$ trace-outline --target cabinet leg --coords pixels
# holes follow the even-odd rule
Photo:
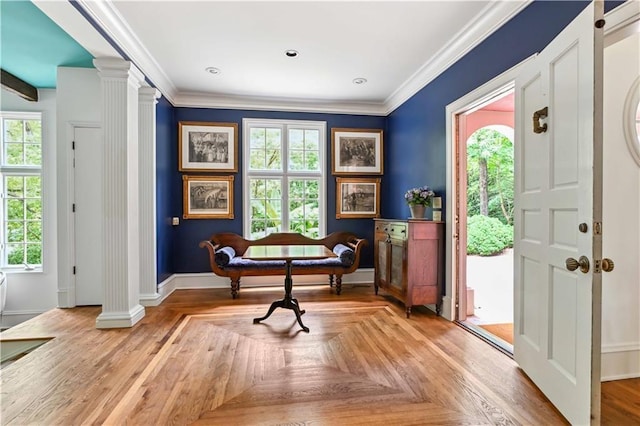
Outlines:
[[[379,288],[377,283],[374,283],[375,296],[376,295],[378,295],[378,288]]]
[[[406,317],[409,318],[410,318],[411,311],[411,307],[410,306],[406,308]]]

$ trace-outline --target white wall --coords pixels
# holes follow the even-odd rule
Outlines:
[[[58,224],[58,263],[59,267],[58,306],[63,307],[70,307],[75,306],[75,281],[72,270],[74,264],[73,223],[73,217],[71,207],[74,201],[72,181],[73,173],[71,144],[73,140],[74,126],[79,127],[86,126],[91,127],[100,126],[101,118],[101,82],[96,69],[90,68],[79,68],[59,67],[57,78],[57,152]],[[95,180],[95,186],[102,186],[101,175],[96,173]],[[95,162],[102,162],[101,152],[95,152]],[[96,226],[101,226],[101,219],[96,217]],[[91,250],[91,247],[82,247],[77,250]]]
[[[603,274],[602,337],[602,380],[609,380],[640,376],[640,167],[634,160],[627,146],[623,130],[624,103],[631,86],[640,75],[640,35],[636,34],[605,48],[604,114],[603,239],[603,256],[612,259],[615,264],[614,271]]]
[[[56,224],[57,218],[56,201],[57,203],[56,178],[56,90],[42,89],[38,91],[39,101],[33,102],[27,101],[8,91],[2,90],[0,97],[0,107],[3,111],[42,112],[43,190],[43,215],[44,219],[43,230],[43,272],[28,272],[24,271],[14,272],[7,271],[7,296],[5,310],[2,316],[2,327],[9,327],[55,307],[57,301],[56,297],[58,266],[56,243],[58,236]]]

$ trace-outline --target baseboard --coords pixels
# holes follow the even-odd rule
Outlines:
[[[175,279],[174,281],[175,274],[169,277],[162,282],[157,285],[157,289],[156,293],[152,294],[141,294],[139,302],[143,306],[159,306],[175,289]]]
[[[626,344],[603,345],[602,349],[601,366],[601,380],[606,381],[619,380],[623,379],[636,378],[640,377],[640,343],[624,343]]]
[[[123,328],[128,328],[133,326],[145,316],[145,308],[141,305],[137,305],[129,311],[125,312],[101,312],[96,319],[96,328],[100,329]]]
[[[28,311],[5,311],[0,314],[0,328],[3,330],[14,326],[26,321],[39,315],[47,311]]]
[[[444,296],[442,300],[442,305],[441,316],[445,319],[449,320],[450,321],[454,321],[454,318],[452,306],[452,300],[450,296]]]

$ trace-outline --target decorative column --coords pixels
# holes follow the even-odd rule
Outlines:
[[[140,258],[140,303],[145,306],[157,306],[161,300],[160,295],[157,290],[157,251],[156,236],[157,232],[156,225],[156,104],[161,94],[157,89],[149,87],[140,87],[139,92],[139,163],[139,204]]]
[[[102,224],[103,246],[103,299],[102,312],[96,319],[96,328],[112,328],[131,327],[144,317],[145,311],[143,306],[139,304],[139,285],[140,273],[139,264],[140,250],[138,189],[139,183],[138,148],[138,90],[144,80],[143,74],[130,62],[114,58],[100,58],[93,61],[102,82],[102,119],[103,141],[102,159],[103,169],[103,213]]]

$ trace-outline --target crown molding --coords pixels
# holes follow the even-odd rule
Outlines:
[[[478,45],[532,2],[534,0],[519,0],[515,1],[506,1],[492,2],[485,7],[481,14],[458,32],[447,45],[443,46],[434,56],[431,60],[426,63],[385,100],[384,105],[385,114],[388,115],[419,91],[466,54]]]
[[[231,96],[202,93],[179,93],[176,87],[138,38],[114,6],[111,0],[97,2],[90,0],[76,0],[76,2],[104,33],[113,41],[162,93],[174,107],[190,107],[307,112],[372,115],[388,115],[419,91],[523,9],[533,0],[522,0],[491,2],[478,17],[457,33],[455,37],[396,90],[383,102],[331,102],[324,100],[303,100],[292,98]]]
[[[383,103],[347,102],[331,102],[324,100],[266,97],[253,97],[231,96],[201,93],[180,93],[174,99],[173,105],[177,107],[232,109],[278,111],[297,112],[324,113],[362,115],[385,115]]]
[[[177,95],[177,89],[163,70],[139,39],[127,23],[114,6],[110,0],[104,1],[80,0],[75,1],[82,9],[95,23],[128,57],[136,66],[163,94],[170,102]]]

